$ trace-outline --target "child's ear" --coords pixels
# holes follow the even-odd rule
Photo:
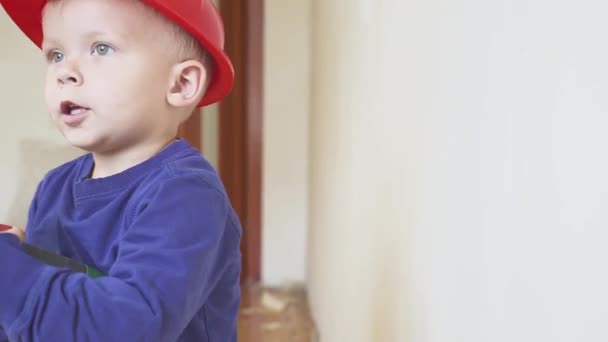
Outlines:
[[[207,74],[206,70],[200,62],[193,60],[189,60],[175,65],[172,70],[170,75],[168,91],[167,92],[167,101],[171,106],[184,108],[199,104],[198,103],[203,98],[204,86],[206,82]]]

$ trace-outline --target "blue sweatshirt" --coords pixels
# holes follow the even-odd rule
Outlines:
[[[30,208],[26,237],[28,242],[87,264],[105,273],[106,277],[92,279],[83,274],[46,265],[27,255],[16,238],[9,234],[0,234],[0,326],[11,341],[146,341],[236,341],[237,319],[240,296],[239,278],[241,269],[240,243],[241,227],[218,175],[204,158],[183,140],[177,140],[150,159],[117,175],[98,179],[89,179],[94,165],[92,156],[88,154],[49,172],[39,185]]]

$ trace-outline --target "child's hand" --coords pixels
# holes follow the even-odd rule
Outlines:
[[[21,242],[23,242],[25,238],[25,235],[23,230],[17,227],[13,227],[5,225],[0,224],[0,234],[12,234],[18,237]]]

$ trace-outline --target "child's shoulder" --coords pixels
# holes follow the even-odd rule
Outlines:
[[[65,181],[71,175],[76,175],[86,160],[91,157],[88,153],[78,157],[53,168],[46,172],[43,178],[43,182],[46,181],[58,180]]]
[[[133,215],[137,216],[145,211],[152,212],[157,210],[167,217],[174,215],[185,215],[189,217],[197,217],[192,212],[209,213],[208,218],[218,215],[229,219],[230,225],[235,228],[234,232],[240,237],[241,232],[240,224],[231,204],[229,197],[218,174],[210,163],[198,151],[191,151],[186,153],[179,153],[163,163],[153,172],[149,172],[139,180],[132,190],[131,199]],[[223,227],[217,226],[220,231]]]
[[[167,187],[173,187],[175,191],[185,190],[187,192],[195,193],[194,188],[212,190],[226,196],[226,191],[219,175],[209,161],[195,150],[190,150],[179,153],[164,161],[154,172],[150,172],[143,176],[138,187],[140,192],[152,192],[159,191]]]
[[[213,187],[217,187],[219,191],[224,189],[220,179],[219,175],[208,160],[195,150],[192,150],[185,153],[176,154],[174,158],[169,159],[163,167],[167,177],[195,177],[199,178],[204,182]]]

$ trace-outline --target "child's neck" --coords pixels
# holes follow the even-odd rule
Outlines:
[[[175,141],[175,137],[164,141],[159,141],[152,143],[144,144],[122,150],[112,151],[100,153],[96,151],[92,153],[94,160],[94,167],[90,178],[103,178],[118,174],[147,160],[151,158],[157,154],[170,144]]]

